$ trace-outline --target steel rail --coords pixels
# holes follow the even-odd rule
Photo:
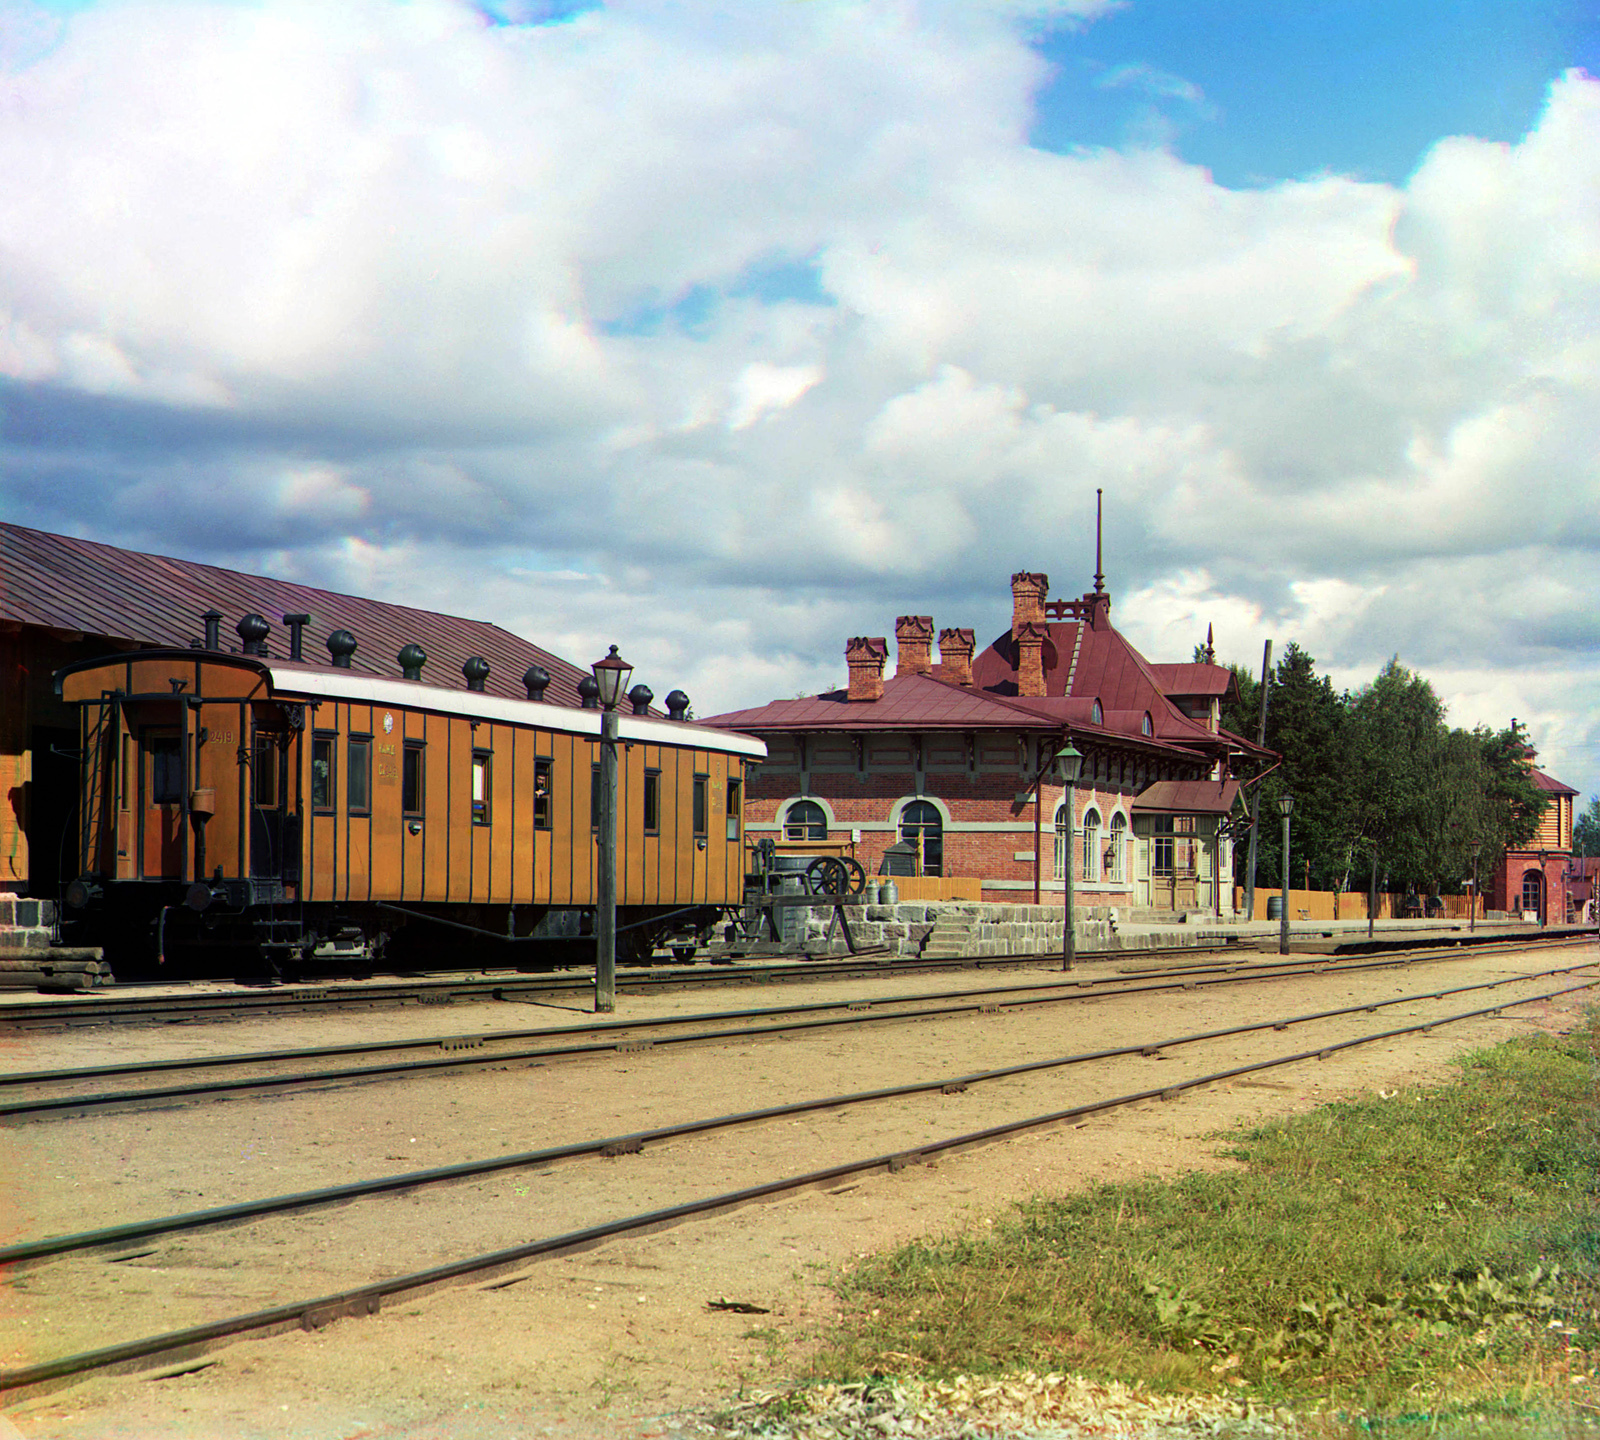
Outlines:
[[[37,1390],[88,1372],[135,1367],[158,1357],[191,1358],[221,1341],[247,1334],[265,1336],[295,1328],[319,1328],[337,1318],[377,1313],[383,1300],[438,1288],[468,1276],[487,1278],[513,1270],[534,1259],[591,1248],[622,1235],[647,1233],[786,1193],[817,1187],[880,1170],[895,1172],[939,1156],[971,1149],[1022,1133],[1153,1100],[1175,1100],[1188,1091],[1315,1058],[1322,1061],[1344,1050],[1462,1022],[1600,985],[1597,981],[1337,1042],[1154,1087],[916,1145],[910,1149],[859,1159],[465,1258],[352,1289],[62,1357],[36,1365],[0,1371],[0,1393]]]
[[[345,1203],[351,1200],[578,1158],[638,1152],[647,1144],[777,1119],[928,1093],[953,1093],[979,1084],[1109,1059],[1159,1055],[1162,1050],[1364,1013],[1564,974],[1586,967],[1574,966],[1293,1016],[1049,1058],[950,1077],[790,1103],[525,1152],[394,1175],[52,1237],[0,1248],[0,1266],[40,1261],[83,1250],[102,1248],[196,1229],[235,1224],[268,1215]],[[1537,996],[1505,1002],[1478,1014],[1600,986],[1600,979]]]
[[[155,997],[103,994],[92,997],[0,1005],[0,1029],[55,1028],[83,1024],[169,1023],[178,1017],[199,1019],[311,1007],[350,1008],[491,998],[504,999],[523,993],[580,993],[592,989],[592,976],[580,973],[531,976],[523,973],[509,979],[505,974],[450,980],[418,980],[352,984],[329,980],[303,983],[297,988]],[[928,960],[918,957],[874,960],[871,949],[857,954],[781,964],[716,966],[709,970],[641,969],[619,979],[619,988],[629,993],[859,976],[1017,967],[1052,961],[1055,952]],[[1088,952],[1100,959],[1203,954],[1253,955],[1255,951],[1231,936],[1215,944]],[[1593,931],[1562,931],[1508,938],[1490,934],[1475,943],[1473,948],[1500,946],[1519,949],[1584,940]],[[1387,949],[1388,954],[1446,952],[1470,948],[1465,938],[1452,936],[1410,949]],[[1329,954],[1322,957],[1329,964],[1342,958]],[[1180,968],[1208,971],[1213,965]]]
[[[957,992],[962,1002],[915,1009],[854,1009],[864,1002],[818,1002],[823,1008],[851,1010],[847,1014],[797,1020],[777,1025],[701,1029],[639,1041],[582,1042],[479,1054],[452,1053],[428,1060],[397,1060],[390,1063],[152,1087],[142,1089],[29,1099],[0,1104],[0,1120],[52,1115],[259,1091],[409,1077],[501,1064],[584,1058],[612,1053],[633,1044],[648,1048],[755,1039],[814,1030],[956,1016],[977,1012],[1153,993],[1179,988],[1187,990],[1303,976],[1328,970],[1324,964],[1297,970],[1273,969],[1270,973],[1234,972],[1210,977],[1188,976],[1120,984],[1112,989],[1095,988],[1102,982],[1075,982],[1011,988],[1028,992],[1011,999],[983,999],[1005,991]],[[1585,961],[1576,965],[1510,976],[1497,982],[1439,990],[1434,997],[1581,969],[1595,962]],[[1339,968],[1337,973],[1402,967],[1414,962],[1382,959]],[[595,1027],[582,1026],[532,1033],[592,1035]],[[692,1023],[692,1016],[660,1023]],[[1034,994],[1039,990],[1071,993]],[[714,1012],[709,1019],[727,1018]],[[794,1007],[801,1014],[811,1007]]]
[[[249,1052],[240,1052],[56,1069],[0,1073],[0,1089],[27,1085],[69,1083],[82,1080],[431,1049],[480,1045],[583,1034],[621,1034],[672,1026],[823,1012],[874,1003],[856,998],[668,1016],[593,1021],[575,1025],[500,1030]],[[1025,984],[926,992],[890,997],[875,1003],[916,1004],[966,997],[1022,994],[1035,991],[1117,986],[1115,993],[1139,993],[1136,987],[1168,977],[1186,978],[1203,974],[1221,974],[1242,982],[1322,974],[1334,968],[1325,957],[1299,961],[1168,968],[1092,978],[1084,976]],[[1336,966],[1340,973],[1402,967],[1417,962],[1386,956]],[[1459,952],[1448,952],[1431,959],[1452,960],[1464,958]]]

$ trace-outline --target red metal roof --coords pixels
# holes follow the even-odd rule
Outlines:
[[[490,662],[486,692],[514,699],[526,698],[521,676],[532,664],[541,666],[552,676],[545,700],[557,705],[578,705],[577,684],[587,672],[494,624],[353,596],[180,559],[151,555],[0,522],[0,620],[158,647],[185,647],[203,635],[202,613],[211,607],[223,612],[222,637],[225,649],[240,647],[232,626],[247,612],[261,612],[273,626],[267,649],[279,661],[288,655],[289,638],[280,616],[308,612],[313,618],[304,635],[304,653],[313,664],[326,659],[325,638],[336,629],[348,629],[358,640],[352,671],[398,679],[397,653],[408,643],[420,644],[428,656],[423,678],[446,688],[461,683],[461,665],[474,654]]]
[[[1536,789],[1550,794],[1577,796],[1580,792],[1540,770],[1529,767],[1529,777]]]
[[[770,703],[763,706],[710,717],[700,722],[722,728],[759,732],[834,729],[907,729],[1060,728],[1060,721],[1047,715],[1036,715],[1009,701],[929,676],[909,675],[887,678],[880,700],[850,702],[844,690]]]
[[[1132,802],[1135,812],[1165,814],[1227,814],[1232,810],[1240,789],[1238,781],[1231,779],[1220,781],[1208,779],[1191,781],[1158,781],[1146,787]]]
[[[1168,696],[1225,696],[1233,685],[1233,672],[1226,666],[1199,662],[1195,663],[1149,663],[1149,669]]]

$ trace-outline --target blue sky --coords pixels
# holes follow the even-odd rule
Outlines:
[[[1055,72],[1040,96],[1031,139],[1046,148],[1137,143],[1157,130],[1184,159],[1209,167],[1224,186],[1254,185],[1326,171],[1400,183],[1437,139],[1457,133],[1510,142],[1534,125],[1553,77],[1575,65],[1600,75],[1600,5],[1586,0],[1207,0],[1137,0],[1086,27],[1060,28],[1038,43]]]
[[[889,633],[904,612],[998,634],[1015,569],[1049,572],[1057,597],[1090,585],[1094,489],[1106,490],[1106,569],[1118,623],[1152,659],[1184,659],[1211,624],[1222,657],[1255,664],[1264,638],[1301,643],[1341,686],[1360,686],[1393,654],[1432,678],[1457,724],[1527,722],[1550,769],[1589,795],[1600,791],[1600,30],[1596,3],[1172,3],[1168,0],[747,0],[483,0],[0,0],[0,507],[8,520],[496,619],[581,662],[618,640],[657,694],[682,685],[702,715],[837,683],[846,636]]]

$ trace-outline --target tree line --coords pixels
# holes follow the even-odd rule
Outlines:
[[[1317,675],[1314,658],[1291,641],[1272,672],[1265,742],[1283,760],[1262,782],[1256,883],[1272,888],[1282,884],[1280,797],[1292,794],[1291,888],[1459,893],[1473,874],[1473,844],[1477,843],[1479,879],[1488,876],[1507,850],[1523,846],[1535,835],[1545,802],[1522,763],[1528,735],[1515,721],[1501,730],[1452,728],[1430,682],[1392,657],[1372,682],[1356,691],[1335,692],[1329,677]],[[1253,740],[1259,729],[1261,681],[1244,667],[1233,665],[1238,694],[1224,701],[1222,724]],[[1235,875],[1245,880],[1247,829],[1236,835]]]

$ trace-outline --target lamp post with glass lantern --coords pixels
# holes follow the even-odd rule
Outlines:
[[[633,668],[619,656],[617,645],[612,645],[607,656],[590,666],[598,688],[601,707],[600,808],[598,827],[595,999],[594,1008],[597,1013],[608,1013],[615,1010],[616,928],[616,866],[618,781],[617,760],[618,718],[616,710]]]
[[[1065,785],[1064,807],[1067,821],[1065,837],[1063,873],[1064,883],[1063,918],[1064,925],[1063,948],[1063,971],[1070,971],[1074,968],[1076,948],[1074,926],[1074,863],[1073,844],[1075,832],[1075,785],[1081,773],[1083,756],[1072,744],[1069,736],[1065,745],[1056,754],[1056,765]]]
[[[1291,877],[1290,866],[1290,846],[1291,816],[1294,804],[1293,796],[1286,794],[1280,798],[1279,803],[1282,819],[1282,865],[1283,885],[1280,909],[1280,923],[1279,954],[1287,954],[1289,950],[1289,910]]]

